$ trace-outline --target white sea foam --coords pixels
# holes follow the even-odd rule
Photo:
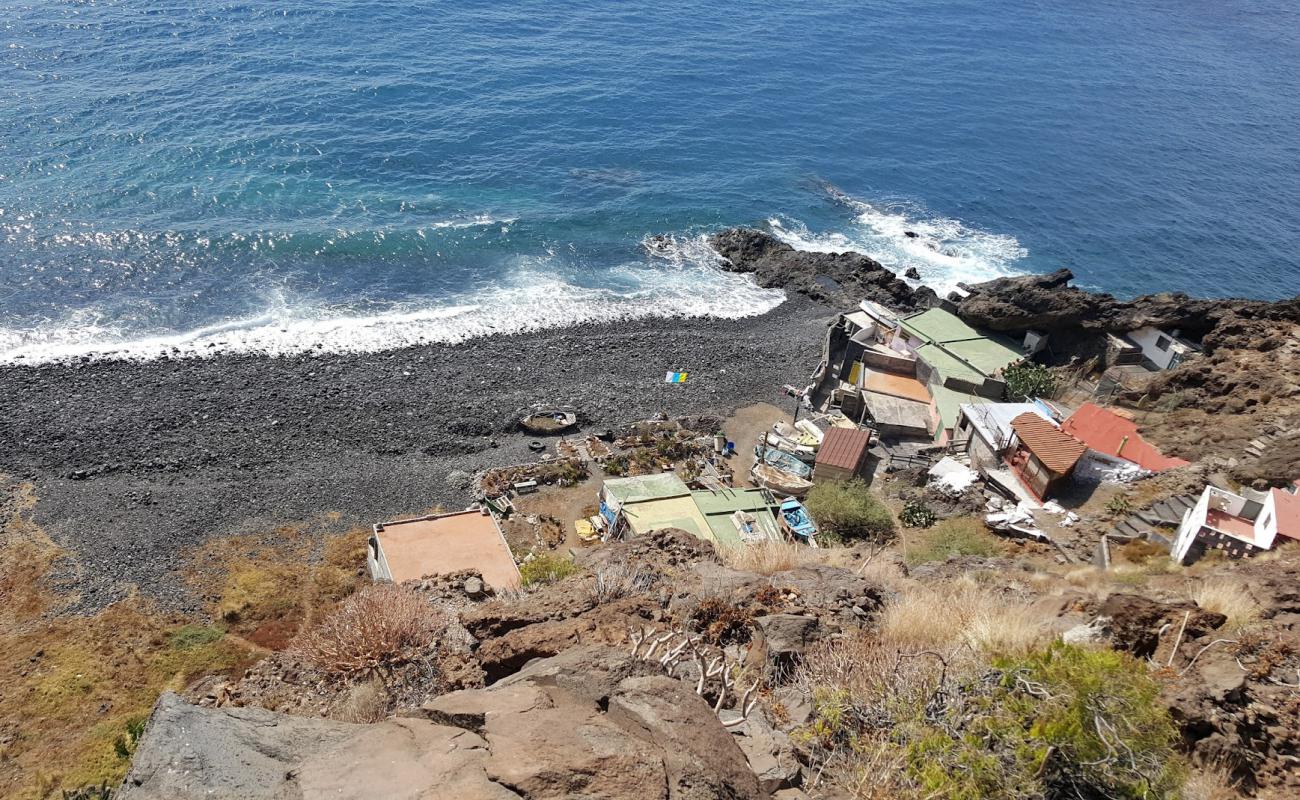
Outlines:
[[[483,214],[461,217],[429,223],[427,227],[433,229],[460,229],[476,227],[483,227],[497,225],[508,226],[517,221],[517,217],[508,217],[498,218]]]
[[[945,297],[959,282],[974,283],[1022,273],[1014,265],[1027,256],[1027,250],[1012,236],[977,230],[955,219],[931,216],[909,204],[871,204],[849,196],[831,187],[826,187],[833,199],[854,213],[853,222],[840,231],[812,233],[799,219],[775,218],[768,220],[773,235],[797,249],[825,252],[859,252],[869,256],[900,275],[914,267],[921,276],[920,281]]]
[[[225,320],[184,333],[160,332],[150,335],[129,335],[90,309],[28,330],[0,328],[0,362],[33,364],[82,357],[146,360],[159,357],[200,357],[226,353],[298,354],[308,352],[376,352],[415,344],[460,342],[474,337],[526,332],[588,322],[609,322],[654,317],[712,317],[734,319],[766,313],[785,300],[783,291],[759,288],[750,278],[716,269],[716,256],[701,237],[670,240],[650,261],[620,265],[610,276],[619,289],[584,286],[556,276],[550,257],[521,261],[502,282],[484,292],[447,298],[404,301],[379,314],[359,314],[347,308],[276,295],[266,298],[266,310],[243,318]]]

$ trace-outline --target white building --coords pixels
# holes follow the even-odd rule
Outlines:
[[[1002,453],[1011,445],[1013,439],[1012,420],[1027,412],[1038,415],[1052,423],[1056,423],[1046,406],[1036,403],[989,403],[985,404],[960,404],[954,434],[954,441],[966,441],[965,451],[970,459],[971,466],[977,470],[1002,467]]]
[[[1171,333],[1149,326],[1129,332],[1126,337],[1138,346],[1143,357],[1161,370],[1171,369],[1191,357],[1200,352],[1200,347],[1178,337],[1178,330]]]
[[[1175,561],[1184,564],[1192,563],[1208,550],[1220,550],[1233,557],[1250,556],[1272,548],[1278,536],[1300,540],[1300,494],[1294,484],[1289,490],[1273,489],[1267,492],[1257,492],[1247,489],[1238,494],[1207,485],[1197,504],[1186,512],[1174,540],[1171,555]]]

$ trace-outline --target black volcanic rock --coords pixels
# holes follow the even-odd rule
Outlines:
[[[796,291],[816,300],[847,306],[855,305],[865,297],[898,311],[908,311],[937,305],[940,299],[926,286],[914,290],[892,272],[870,257],[857,253],[828,253],[799,251],[763,231],[745,228],[724,230],[710,238],[710,244],[724,259],[723,268],[729,271],[752,274],[758,284],[766,288],[778,287]]]
[[[1209,351],[1222,344],[1241,346],[1266,335],[1269,323],[1283,321],[1300,322],[1300,296],[1279,302],[1239,299],[1197,299],[1181,293],[1160,293],[1123,301],[1108,294],[1091,292],[1068,285],[1074,276],[1067,268],[1046,274],[1002,278],[965,287],[970,295],[950,297],[962,319],[975,326],[1002,332],[1020,332],[1031,329],[1055,334],[1053,348],[1060,342],[1076,354],[1096,350],[1104,333],[1122,334],[1146,326],[1179,331],[1184,337],[1203,344]]]

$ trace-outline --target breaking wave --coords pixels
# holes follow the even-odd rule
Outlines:
[[[356,304],[333,304],[272,290],[263,299],[265,308],[254,314],[219,321],[181,333],[159,330],[142,334],[127,330],[114,314],[102,309],[84,309],[29,329],[0,328],[0,362],[35,364],[83,357],[144,360],[162,357],[199,357],[230,353],[299,354],[310,352],[375,352],[419,344],[455,343],[482,336],[522,333],[583,323],[606,323],[632,319],[709,317],[735,319],[767,313],[786,299],[782,290],[760,288],[747,276],[723,272],[703,236],[693,237],[656,237],[645,261],[624,263],[601,275],[601,286],[584,285],[580,277],[560,275],[565,270],[552,255],[520,259],[491,288],[450,297],[406,299],[366,305],[364,312]]]
[[[825,252],[861,252],[901,275],[913,267],[921,277],[919,281],[945,296],[960,283],[975,283],[1022,273],[1015,265],[1029,253],[1013,236],[982,231],[955,219],[932,216],[914,203],[902,202],[873,204],[852,197],[831,186],[824,186],[831,199],[854,214],[852,222],[839,231],[813,232],[800,220],[778,217],[767,220],[773,235],[797,249]]]

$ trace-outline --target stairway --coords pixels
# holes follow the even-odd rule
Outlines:
[[[1250,441],[1244,449],[1244,458],[1248,460],[1255,460],[1263,457],[1271,446],[1281,440],[1300,436],[1300,428],[1287,431],[1277,426],[1269,430],[1261,432],[1258,437]]]
[[[1198,498],[1190,495],[1179,495],[1155,503],[1150,507],[1131,514],[1112,528],[1109,535],[1122,540],[1144,539],[1153,543],[1168,547],[1172,545],[1172,532],[1168,528],[1177,528],[1181,523],[1184,513],[1195,506]]]

